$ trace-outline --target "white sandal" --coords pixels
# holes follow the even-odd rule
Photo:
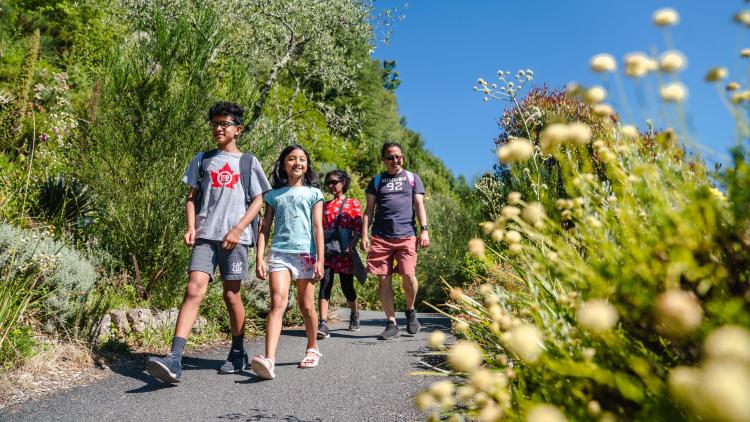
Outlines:
[[[313,368],[318,366],[320,358],[324,355],[318,350],[313,348],[306,349],[306,353],[312,353],[316,356],[312,357],[305,357],[299,364],[299,368]]]
[[[251,360],[251,369],[260,377],[264,379],[271,380],[275,378],[275,371],[274,373],[275,365],[274,360],[258,355]]]

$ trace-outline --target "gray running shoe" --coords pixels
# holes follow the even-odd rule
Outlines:
[[[176,383],[180,381],[181,377],[181,364],[180,360],[170,353],[164,357],[153,357],[149,358],[146,364],[146,369],[148,373],[163,382],[168,383]]]
[[[411,334],[416,334],[421,330],[421,325],[417,319],[415,310],[410,310],[405,311],[407,322],[407,332]]]
[[[330,337],[330,330],[325,321],[321,321],[319,324],[317,331],[317,339],[320,340],[325,339]]]
[[[389,321],[384,331],[380,334],[378,338],[382,340],[387,340],[396,337],[398,337],[399,333],[399,329],[396,323]]]
[[[248,356],[246,352],[230,351],[230,352],[225,362],[223,363],[218,372],[221,374],[227,374],[238,373],[246,369],[248,365]]]
[[[360,330],[360,326],[359,313],[358,311],[354,311],[350,313],[349,330],[350,331],[358,331]]]

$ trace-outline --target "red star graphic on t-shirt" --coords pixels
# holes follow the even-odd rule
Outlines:
[[[232,189],[240,177],[239,173],[234,173],[228,163],[224,163],[226,164],[217,172],[211,171],[211,178],[212,182],[211,187],[226,187]]]

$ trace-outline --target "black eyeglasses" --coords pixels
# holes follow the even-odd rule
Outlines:
[[[210,123],[209,121],[209,125],[212,129],[216,129],[218,127],[222,127],[220,128],[225,129],[231,126],[234,126],[239,125],[235,122],[231,121],[221,121],[217,122],[215,121],[211,121]]]
[[[402,155],[390,155],[385,157],[385,159],[389,161],[397,161],[403,159],[404,156]]]
[[[329,180],[325,182],[326,185],[330,185],[329,186],[338,184],[341,181],[339,180]]]

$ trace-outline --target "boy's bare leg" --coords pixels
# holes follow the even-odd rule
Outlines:
[[[241,280],[230,280],[223,282],[223,298],[228,311],[232,335],[234,337],[242,335],[244,333],[245,311],[240,292],[241,286]]]
[[[407,310],[413,310],[415,306],[416,296],[418,288],[418,281],[416,275],[402,275],[402,284],[405,296]]]
[[[291,279],[291,274],[288,270],[269,273],[269,285],[271,300],[271,304],[267,318],[266,337],[266,357],[276,361],[275,355],[282,328],[283,316],[288,304],[288,296]]]
[[[392,285],[392,275],[379,275],[379,293],[381,304],[388,320],[396,322],[394,307],[394,293]]]
[[[187,339],[189,335],[197,317],[199,307],[206,293],[210,277],[207,273],[200,271],[190,271],[189,278],[183,301],[177,319],[175,330],[175,337],[179,337]]]
[[[307,349],[311,348],[318,349],[316,328],[318,323],[318,320],[314,305],[315,281],[308,279],[295,280],[296,282],[298,297],[298,305],[304,320],[307,342]]]

